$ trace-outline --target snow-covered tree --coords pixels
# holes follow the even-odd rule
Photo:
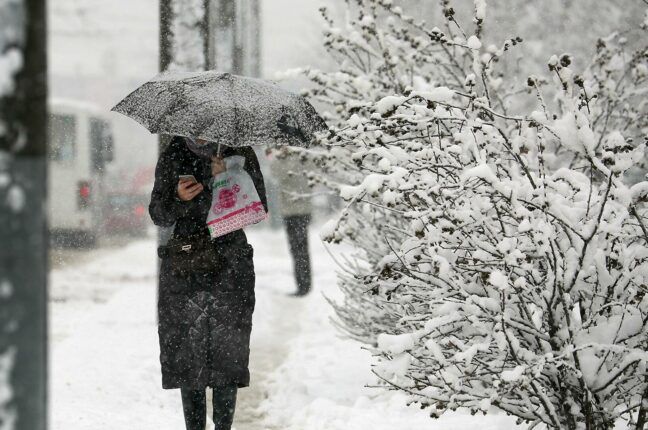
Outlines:
[[[368,344],[377,358],[373,372],[386,387],[405,391],[433,416],[459,408],[485,413],[494,406],[534,425],[571,429],[610,429],[620,419],[640,430],[646,423],[648,343],[648,224],[644,202],[648,196],[648,182],[629,185],[623,174],[643,161],[647,125],[648,47],[630,48],[627,40],[646,41],[645,28],[625,31],[600,40],[590,67],[577,74],[569,54],[550,57],[547,75],[526,77],[524,89],[511,84],[520,80],[500,66],[509,49],[524,49],[517,35],[495,46],[482,43],[487,1],[475,0],[472,25],[461,25],[451,1],[442,0],[443,22],[433,28],[407,14],[390,0],[353,0],[344,27],[337,27],[322,8],[327,25],[324,44],[340,66],[334,73],[303,70],[316,86],[307,93],[316,101],[332,106],[327,117],[334,130],[317,149],[303,154],[319,163],[320,173],[310,173],[311,181],[336,190],[347,203],[339,216],[321,231],[325,241],[351,243],[358,251],[341,265],[339,284],[345,295],[342,303],[333,302],[339,327],[352,337]],[[525,113],[530,99],[537,107]]]

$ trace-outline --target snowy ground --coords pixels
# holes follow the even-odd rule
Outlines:
[[[257,276],[255,313],[253,322],[250,387],[239,390],[234,428],[238,430],[284,429],[289,430],[422,429],[457,430],[480,426],[480,430],[505,430],[515,428],[512,418],[504,416],[474,417],[458,413],[432,422],[424,411],[406,407],[401,396],[363,386],[374,383],[369,368],[370,355],[357,343],[340,338],[328,322],[331,311],[323,296],[337,297],[333,262],[320,243],[314,230],[310,239],[314,268],[314,292],[304,298],[289,297],[285,294],[295,289],[285,237],[281,231],[256,229],[248,233],[250,242],[254,245]],[[93,251],[78,262],[53,270],[51,275],[50,312],[50,428],[82,430],[113,428],[148,430],[178,430],[184,428],[179,391],[161,389],[156,321],[156,265],[154,240],[143,240],[116,248]]]

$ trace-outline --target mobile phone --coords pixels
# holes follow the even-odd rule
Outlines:
[[[179,175],[179,181],[182,182],[187,182],[187,181],[193,184],[198,182],[194,176],[189,174],[190,175]]]

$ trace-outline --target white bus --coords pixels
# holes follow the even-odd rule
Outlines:
[[[100,235],[103,198],[105,191],[105,166],[113,159],[113,146],[112,127],[107,113],[93,105],[72,100],[50,99],[49,104],[48,141],[48,210],[49,228],[54,240],[70,241],[71,244],[94,245]]]

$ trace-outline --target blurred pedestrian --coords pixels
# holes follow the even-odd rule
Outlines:
[[[176,136],[161,154],[157,163],[149,211],[154,224],[164,227],[174,226],[172,238],[185,253],[178,253],[172,245],[161,246],[158,251],[162,259],[159,275],[158,308],[158,328],[163,389],[180,388],[186,426],[186,430],[204,430],[206,419],[206,387],[213,387],[213,417],[216,430],[230,430],[233,419],[238,388],[249,386],[249,348],[255,299],[255,274],[253,260],[253,251],[242,228],[211,240],[205,220],[212,204],[212,194],[209,189],[211,177],[225,171],[227,156],[238,155],[245,158],[244,168],[251,178],[267,212],[267,203],[263,178],[255,152],[251,147],[224,147],[222,157],[214,155],[209,142]],[[192,260],[191,272],[179,270],[186,260],[181,254],[198,255],[202,265],[197,271]]]
[[[298,290],[290,294],[294,296],[304,296],[311,290],[311,266],[308,242],[308,230],[312,215],[311,189],[307,185],[307,180],[302,172],[309,166],[304,161],[300,160],[299,156],[289,152],[286,147],[273,149],[267,152],[273,157],[270,164],[272,174],[278,181],[280,211],[287,234],[289,246],[293,261],[294,275]]]

